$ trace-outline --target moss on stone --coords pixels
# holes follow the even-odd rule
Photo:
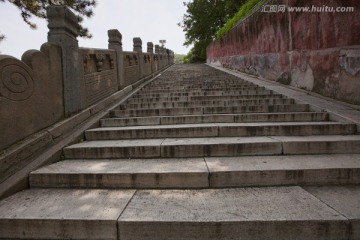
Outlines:
[[[257,6],[261,6],[265,1],[266,0],[249,0],[244,4],[243,4],[241,8],[239,10],[235,15],[235,16],[225,23],[225,25],[217,31],[216,35],[218,40],[219,40],[228,32],[235,26],[236,26],[239,21],[246,18],[248,16],[252,13],[253,9]]]

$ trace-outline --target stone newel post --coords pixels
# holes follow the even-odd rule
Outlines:
[[[159,45],[155,45],[155,52],[157,60],[156,65],[156,71],[160,69],[161,67],[160,62],[161,64],[161,58],[160,47]]]
[[[151,54],[155,53],[154,52],[154,48],[153,50],[154,46],[152,42],[148,42],[147,45],[147,52]]]
[[[123,88],[125,84],[124,73],[124,60],[123,55],[122,40],[122,36],[120,32],[116,29],[110,29],[112,30],[108,30],[108,39],[109,45],[108,43],[108,48],[116,51],[117,65],[117,74],[119,90]]]
[[[136,37],[134,38],[133,39],[133,51],[138,53],[138,58],[140,73],[140,78],[142,78],[144,74],[144,63],[142,49],[142,42],[141,38]]]
[[[160,46],[159,45],[155,45],[155,53],[160,53]]]
[[[148,42],[147,45],[147,51],[150,55],[151,67],[151,71],[153,74],[156,70],[156,68],[154,58],[154,46],[152,42]]]
[[[70,115],[80,110],[81,108],[80,82],[79,71],[79,50],[77,38],[79,26],[77,16],[64,6],[50,6],[47,8],[48,24],[49,31],[48,34],[48,42],[52,42],[61,46],[62,50],[63,85],[64,87],[64,105],[65,115]]]

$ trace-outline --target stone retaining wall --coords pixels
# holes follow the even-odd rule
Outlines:
[[[241,22],[222,38],[221,42],[215,41],[207,47],[207,62],[213,64],[263,77],[278,82],[318,93],[322,95],[355,104],[360,104],[360,2],[356,0],[343,1],[339,0],[330,1],[304,0],[274,0],[266,3],[266,5]],[[320,7],[312,12],[290,12],[286,7],[284,12],[280,11],[272,12],[278,6],[295,7]],[[353,12],[332,12],[326,11],[325,7],[334,7],[334,11],[338,7],[353,7]]]

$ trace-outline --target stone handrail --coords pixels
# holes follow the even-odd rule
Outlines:
[[[142,42],[140,38],[134,38],[134,48],[132,52],[124,52],[122,48],[122,36],[118,30],[114,29],[108,31],[108,40],[109,44],[107,49],[79,48],[78,43],[78,19],[66,6],[50,6],[47,10],[49,25],[48,42],[42,45],[40,51],[31,50],[24,53],[21,60],[5,55],[0,55],[0,184],[15,172],[30,163],[28,159],[35,154],[25,149],[35,148],[30,144],[35,144],[38,151],[48,147],[61,138],[65,131],[60,130],[62,122],[73,128],[98,112],[100,107],[110,104],[110,99],[117,99],[121,94],[149,79],[172,64],[174,55],[172,51],[156,46],[155,53],[151,42],[147,43],[147,52],[142,53]],[[70,127],[64,127],[69,131]],[[53,133],[51,129],[56,129]]]
[[[109,49],[78,48],[77,38],[77,18],[70,10],[63,6],[53,6],[48,9],[49,29],[48,43],[44,44],[40,51],[31,50],[24,54],[21,61],[10,56],[0,55],[0,128],[2,133],[0,137],[0,151],[4,149],[26,137],[60,120],[78,112],[121,89],[142,79],[153,75],[158,71],[172,64],[173,55],[171,51],[156,46],[155,53],[153,53],[153,43],[148,43],[146,52],[142,53],[142,42],[140,38],[134,38],[134,52],[122,52],[122,36],[118,30],[109,30]]]

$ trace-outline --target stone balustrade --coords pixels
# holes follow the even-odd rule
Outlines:
[[[134,51],[122,51],[122,36],[118,30],[114,29],[108,31],[109,43],[108,49],[79,48],[77,38],[77,18],[69,9],[63,6],[53,6],[47,9],[49,21],[48,43],[44,44],[40,51],[31,50],[24,53],[21,61],[10,56],[0,55],[0,127],[1,131],[0,140],[0,151],[5,149],[25,138],[59,121],[77,113],[122,89],[139,81],[152,77],[159,71],[173,64],[173,52],[155,45],[155,53],[151,42],[147,43],[147,52],[142,52],[142,39],[134,38]]]
[[[24,53],[21,60],[5,55],[0,55],[0,197],[27,186],[28,174],[37,167],[49,162],[56,161],[60,158],[62,148],[66,145],[81,138],[82,133],[86,128],[98,122],[100,118],[106,114],[104,109],[113,105],[115,101],[120,100],[138,86],[153,77],[173,63],[174,55],[172,51],[158,48],[155,53],[151,42],[147,43],[147,52],[142,52],[142,39],[134,38],[134,51],[123,51],[122,44],[122,35],[117,29],[108,30],[108,48],[101,49],[89,48],[82,48],[78,46],[78,19],[69,9],[63,6],[52,6],[47,9],[49,25],[48,42],[42,45],[40,50],[30,50]]]

